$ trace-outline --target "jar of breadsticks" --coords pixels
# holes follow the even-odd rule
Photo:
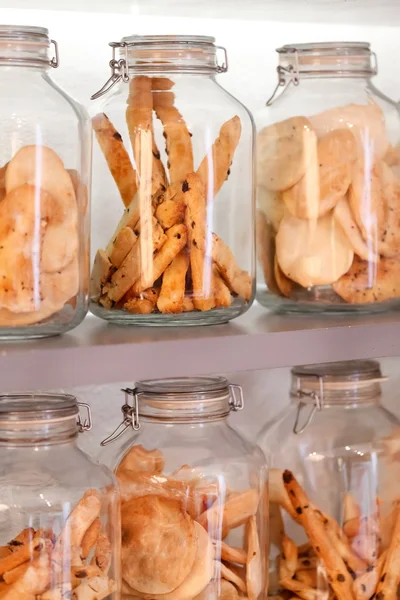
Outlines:
[[[266,307],[287,311],[347,312],[352,311],[384,311],[399,305],[400,289],[398,258],[400,251],[400,117],[397,106],[374,87],[370,80],[378,73],[377,59],[367,42],[286,45],[278,49],[279,61],[277,86],[258,117],[257,168],[258,193],[257,226],[259,274],[258,281],[258,300]]]
[[[3,600],[88,600],[119,600],[120,578],[120,503],[116,479],[110,471],[89,459],[77,446],[78,433],[91,429],[91,417],[88,405],[79,404],[73,396],[29,393],[2,395],[0,399],[0,593]],[[84,417],[79,416],[79,408],[86,413]]]
[[[353,600],[397,598],[400,522],[399,502],[400,490],[400,464],[398,458],[400,439],[400,421],[383,407],[381,386],[383,379],[379,364],[373,361],[351,361],[344,363],[313,365],[292,369],[291,406],[262,432],[259,441],[271,465],[269,482],[270,500],[270,594],[295,595],[303,600],[330,598]]]
[[[125,38],[119,43],[112,43],[111,78],[93,98],[94,155],[93,263],[91,281],[91,311],[109,321],[142,325],[196,325],[226,322],[246,311],[252,302],[254,293],[253,260],[253,124],[248,110],[216,83],[216,75],[227,70],[226,50],[215,45],[215,38],[196,36],[134,36]]]
[[[88,304],[89,272],[89,199],[91,160],[91,133],[90,120],[84,109],[54,83],[50,75],[51,70],[58,67],[59,62],[57,42],[49,38],[47,29],[35,27],[0,25],[0,68],[1,78],[0,107],[0,245],[0,339],[41,337],[63,333],[78,325],[86,315]]]
[[[245,440],[228,425],[229,412],[243,409],[242,388],[230,384],[221,377],[207,378],[182,378],[139,382],[134,389],[127,389],[121,426],[102,445],[109,445],[103,459],[117,474],[121,492],[122,558],[122,592],[125,599],[144,598],[151,600],[207,600],[247,598],[253,600],[264,598],[266,579],[266,475],[265,459],[260,449]]]

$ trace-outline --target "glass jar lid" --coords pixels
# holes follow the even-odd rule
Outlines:
[[[49,33],[47,29],[42,27],[11,25],[0,25],[0,63],[30,66],[41,66],[45,65],[57,68],[59,64],[58,47],[57,42],[49,38]],[[50,59],[50,45],[54,45],[55,56]]]

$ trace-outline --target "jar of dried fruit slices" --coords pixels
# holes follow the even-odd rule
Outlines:
[[[227,70],[226,50],[215,45],[215,38],[196,36],[134,36],[125,38],[119,43],[112,43],[111,78],[93,98],[98,98],[92,109],[94,134],[94,196],[96,205],[93,213],[91,309],[94,314],[112,322],[154,325],[194,325],[226,322],[247,310],[253,299],[254,216],[253,211],[253,122],[248,110],[216,83],[216,75]]]
[[[114,600],[119,599],[120,580],[120,506],[117,482],[112,473],[89,458],[77,446],[78,432],[92,428],[89,405],[79,404],[73,396],[31,393],[2,395],[0,399],[0,591],[3,600],[35,599],[40,600]],[[87,412],[87,418],[79,417],[79,406]]]
[[[122,592],[125,598],[136,597],[157,600],[214,600],[218,598],[237,600],[242,596],[252,600],[264,598],[266,582],[266,497],[265,493],[266,475],[265,459],[260,449],[245,440],[227,424],[229,412],[243,409],[242,388],[230,384],[222,377],[209,378],[182,378],[139,382],[134,389],[125,389],[126,397],[122,410],[124,416],[123,423],[102,445],[119,438],[119,443],[110,444],[104,461],[116,471],[120,486],[122,503]]]
[[[0,25],[0,223],[0,339],[40,337],[58,334],[77,326],[85,317],[88,306],[89,266],[89,199],[91,160],[91,131],[90,120],[84,109],[54,83],[49,72],[58,66],[58,44],[49,38],[47,29],[35,27]]]
[[[383,379],[379,364],[373,361],[351,361],[346,363],[312,365],[293,369],[290,394],[292,401],[290,407],[261,433],[259,441],[271,466],[269,483],[271,548],[270,561],[270,595],[277,593],[294,594],[302,599],[335,597],[357,600],[368,600],[372,598],[397,598],[400,522],[400,464],[398,458],[400,443],[400,421],[383,407],[381,384]]]
[[[371,84],[371,80],[377,73],[377,60],[368,43],[352,42],[285,45],[279,49],[278,83],[264,110],[258,116],[257,166],[258,206],[256,217],[259,267],[258,298],[264,306],[291,311],[382,311],[399,304],[400,284],[398,257],[400,250],[400,118],[398,107]]]

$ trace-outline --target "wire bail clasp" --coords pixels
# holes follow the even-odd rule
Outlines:
[[[299,379],[297,382],[297,388],[296,397],[300,399],[304,397],[312,398],[314,401],[311,411],[303,426],[299,427],[300,416],[302,409],[306,406],[307,402],[299,402],[295,422],[293,428],[293,433],[296,435],[302,434],[311,422],[317,410],[321,410],[324,402],[324,384],[323,377],[316,375],[308,375],[317,379],[319,383],[319,392],[307,392],[301,389],[301,384]]]
[[[92,430],[92,421],[91,410],[89,404],[80,402],[76,403],[80,408],[82,407],[86,409],[87,415],[86,417],[82,419],[80,412],[78,416],[77,419],[77,424],[79,432],[81,433]]]
[[[59,55],[58,44],[56,40],[51,39],[50,42],[54,47],[54,56],[50,61],[50,63],[49,63],[52,68],[58,68],[59,64],[60,64]]]
[[[125,42],[112,42],[108,44],[112,49],[112,58],[109,64],[111,71],[111,76],[100,90],[91,96],[91,100],[97,99],[110,91],[121,79],[126,83],[129,81],[128,58],[128,44]],[[116,50],[123,47],[125,51],[125,57],[117,60],[116,55]]]
[[[125,402],[121,409],[124,419],[113,432],[111,435],[104,439],[101,443],[103,447],[113,442],[121,437],[130,426],[134,431],[138,431],[141,426],[139,420],[139,404],[138,399],[139,395],[136,390],[136,388],[128,388],[120,390],[125,393]],[[129,396],[133,397],[132,406],[129,403]]]
[[[232,412],[237,412],[243,410],[244,406],[244,398],[242,386],[233,384],[229,384],[229,389],[231,393],[229,401],[229,405]]]
[[[270,98],[266,101],[266,106],[271,106],[276,99],[278,97],[282,96],[286,91],[291,84],[298,86],[300,82],[299,70],[298,51],[293,48],[292,52],[294,56],[294,64],[289,64],[288,66],[284,67],[280,65],[277,68],[278,82]],[[278,96],[278,90],[283,87],[284,88]]]
[[[217,65],[216,69],[217,73],[226,73],[228,70],[228,57],[226,48],[221,46],[216,46],[216,52],[221,51],[223,52],[224,56],[224,58],[222,64],[218,64],[218,54],[217,57]]]

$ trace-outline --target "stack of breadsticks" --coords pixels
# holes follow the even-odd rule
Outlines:
[[[91,291],[92,299],[108,310],[124,310],[134,314],[167,313],[179,313],[196,310],[207,311],[219,307],[230,307],[233,297],[240,296],[248,303],[252,295],[252,281],[250,275],[239,267],[229,247],[211,229],[214,200],[229,175],[233,157],[241,135],[241,120],[236,116],[224,123],[217,138],[196,171],[194,166],[191,134],[181,114],[174,104],[173,82],[167,79],[138,76],[131,79],[126,118],[136,167],[135,171],[121,136],[105,114],[99,114],[92,120],[96,137],[126,208],[114,234],[105,249],[98,249],[92,270]],[[163,125],[168,161],[165,170],[154,138],[153,112]]]
[[[276,567],[278,581],[270,583],[270,590],[274,593],[279,590],[280,597],[289,598],[299,598],[303,600],[371,600],[397,600],[400,581],[400,505],[395,501],[392,511],[386,515],[380,514],[380,504],[376,501],[376,512],[364,516],[360,507],[351,495],[347,494],[344,499],[343,526],[339,525],[336,520],[325,514],[312,503],[291,472],[270,469],[270,509],[271,543],[280,549]],[[282,509],[304,529],[308,542],[299,546],[286,535],[281,514]]]
[[[242,598],[256,600],[264,590],[264,568],[256,520],[260,501],[260,493],[254,489],[237,492],[227,492],[225,485],[209,481],[198,470],[185,465],[168,476],[163,474],[165,463],[163,455],[159,450],[147,450],[139,445],[133,447],[124,457],[117,470],[122,498],[122,590],[124,600],[144,599],[151,600],[202,600],[238,600]],[[226,539],[233,531],[242,542],[241,547],[232,547]]]
[[[111,595],[117,588],[116,584],[108,575],[112,560],[112,549],[110,541],[102,527],[100,519],[101,505],[101,495],[95,490],[88,490],[69,515],[60,535],[56,536],[52,529],[40,529],[36,531],[32,528],[25,529],[5,546],[0,547],[0,600],[101,600]]]
[[[303,291],[319,286],[332,286],[328,302],[358,304],[379,302],[400,297],[400,279],[398,275],[398,257],[400,253],[400,148],[391,146],[383,113],[376,103],[364,105],[351,105],[335,108],[307,118],[302,116],[294,117],[265,128],[258,135],[258,186],[259,208],[257,219],[258,253],[267,285],[271,291],[295,300],[308,298]]]
[[[77,172],[66,170],[62,161],[52,149],[44,146],[23,146],[0,171],[0,326],[22,326],[37,323],[61,310],[66,303],[74,299],[79,290],[79,219],[77,197],[84,198],[88,191],[80,184]],[[86,211],[86,206],[81,206],[82,211]]]

